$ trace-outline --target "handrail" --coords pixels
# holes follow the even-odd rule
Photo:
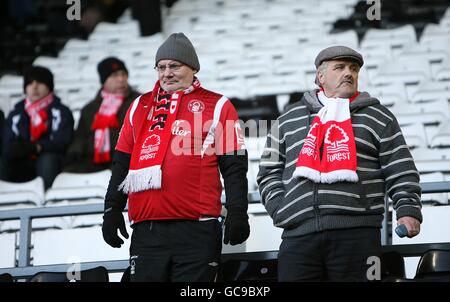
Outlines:
[[[19,209],[0,211],[0,221],[5,220],[9,220],[20,219],[20,234],[18,267],[12,268],[0,268],[0,273],[8,272],[16,277],[30,276],[31,273],[44,270],[58,271],[62,270],[66,271],[72,264],[47,265],[41,266],[30,266],[31,222],[33,218],[39,218],[78,215],[103,213],[105,206],[101,203],[95,203],[95,204],[77,205]],[[394,245],[384,245],[383,249],[392,249],[398,251],[407,256],[416,255],[420,255],[428,249],[439,247],[445,249],[450,249],[450,243],[439,243],[434,244]],[[112,271],[119,270],[124,270],[128,264],[128,260],[121,260],[117,261],[104,261],[81,263],[81,267],[86,268],[91,268],[99,265],[103,265],[108,269]],[[422,193],[433,193],[450,192],[450,181],[444,182],[435,182],[421,183]],[[259,203],[260,197],[258,192],[252,192],[249,195],[249,203]],[[387,220],[387,215],[385,215],[385,224]]]

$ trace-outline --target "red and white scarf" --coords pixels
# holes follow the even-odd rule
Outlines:
[[[101,90],[102,102],[90,128],[95,131],[94,152],[94,162],[97,164],[105,163],[111,161],[110,150],[111,149],[110,142],[110,128],[118,128],[119,126],[117,118],[117,114],[124,100],[124,95],[111,93]]]
[[[295,177],[305,177],[317,183],[331,183],[343,181],[354,182],[358,182],[358,176],[356,172],[357,164],[357,157],[355,140],[350,116],[349,99],[335,98],[327,98],[322,90],[318,94],[319,100],[325,105],[318,113],[313,121],[298,157],[296,168],[293,175]],[[323,151],[321,155],[321,148],[323,144]],[[351,99],[356,98],[355,94]]]
[[[48,106],[53,102],[54,96],[52,92],[45,97],[39,100],[33,102],[28,98],[26,98],[25,103],[25,110],[30,119],[30,133],[31,141],[34,142],[38,141],[43,134],[47,132],[48,128],[48,122],[47,124],[48,117],[47,110]]]
[[[162,174],[161,167],[167,151],[172,134],[171,128],[173,123],[176,119],[177,113],[181,103],[183,96],[192,92],[200,87],[200,82],[195,78],[194,83],[188,88],[183,91],[174,92],[170,94],[162,90],[159,81],[156,83],[151,94],[150,99],[154,103],[150,106],[146,121],[143,124],[138,135],[132,151],[129,171],[127,176],[124,181],[120,184],[119,189],[128,194],[153,189],[160,189],[162,182]]]

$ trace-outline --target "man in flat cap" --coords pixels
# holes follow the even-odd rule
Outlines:
[[[222,246],[221,201],[222,187],[220,173],[223,177],[225,186],[227,215],[225,221],[223,243],[234,245],[244,242],[249,237],[247,186],[247,156],[237,113],[231,102],[223,95],[204,89],[196,75],[201,67],[194,47],[184,33],[173,33],[158,49],[155,59],[155,69],[159,78],[152,91],[139,96],[129,108],[116,147],[111,178],[105,200],[105,212],[103,218],[103,238],[110,246],[119,248],[124,241],[117,234],[118,229],[124,237],[128,238],[122,213],[128,200],[128,215],[133,229],[130,252],[130,281],[172,281],[183,282],[215,280],[220,261]]]
[[[415,237],[419,232],[422,219],[420,197],[419,175],[395,116],[376,99],[365,92],[358,91],[358,73],[364,63],[362,55],[350,48],[342,46],[334,46],[321,50],[314,63],[317,69],[316,80],[319,88],[305,93],[301,100],[287,108],[267,137],[266,149],[262,156],[257,180],[261,195],[261,200],[276,226],[284,229],[278,257],[278,276],[280,281],[364,281],[377,279],[376,270],[368,271],[371,256],[380,256],[380,230],[385,210],[384,201],[386,193],[393,201],[393,206],[397,213],[397,224],[404,224],[408,231],[408,237]]]

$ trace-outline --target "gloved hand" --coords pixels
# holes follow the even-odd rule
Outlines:
[[[118,236],[117,231],[119,229],[121,234],[128,240],[129,236],[126,229],[125,222],[123,217],[122,212],[112,210],[104,213],[103,220],[102,231],[104,240],[106,243],[115,248],[120,248],[124,241]]]
[[[33,154],[37,154],[37,148],[35,144],[30,141],[24,140],[19,140],[11,142],[9,149],[11,156],[10,154],[11,159],[23,159]]]
[[[236,245],[244,242],[249,236],[250,231],[250,227],[248,221],[248,216],[245,208],[233,207],[227,209],[227,215],[225,219],[224,244]]]

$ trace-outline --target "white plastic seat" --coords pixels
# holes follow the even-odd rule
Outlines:
[[[401,127],[402,132],[406,142],[409,147],[412,148],[420,147],[425,148],[427,147],[427,143],[425,130],[423,124],[419,123],[409,125]]]
[[[34,218],[32,221],[32,230],[58,229],[64,229],[71,228],[72,224],[71,225],[72,218],[68,216],[62,217],[38,218]],[[4,221],[0,224],[0,233],[5,232],[15,232],[20,230],[20,220],[8,220]]]
[[[420,173],[435,172],[450,172],[450,148],[442,149],[433,149],[421,148],[417,148],[410,151],[415,161],[415,164]]]
[[[281,243],[281,239],[282,229],[273,226],[273,222],[271,217],[267,213],[267,212],[262,204],[250,204],[248,210],[249,218],[249,222],[251,230],[250,235],[246,242],[246,252],[266,251],[271,250],[278,250]]]
[[[0,206],[13,206],[23,204],[34,206],[39,206],[43,205],[44,201],[44,183],[42,177],[38,177],[28,182],[17,183],[9,182],[0,180]]]
[[[410,45],[413,45],[417,43],[416,33],[412,25],[407,25],[392,29],[382,29],[370,28],[366,33],[363,38],[361,42],[361,48],[365,48],[373,46],[379,44],[389,45],[394,53],[400,52],[405,49]]]
[[[442,99],[446,100],[450,99],[450,81],[437,82],[436,81],[432,82],[425,82],[421,84],[417,87],[417,91],[413,95],[411,99],[412,102],[425,102]]]
[[[73,228],[88,227],[97,226],[101,226],[103,221],[103,214],[94,214],[90,215],[81,215],[73,216],[72,219],[72,224],[71,224]]]
[[[0,268],[6,268],[15,267],[16,244],[16,234],[0,234]]]
[[[64,263],[76,263],[96,261],[123,260],[129,258],[129,251],[130,239],[124,239],[125,244],[119,249],[114,249],[105,243],[102,237],[102,232],[100,227],[92,227],[88,228],[81,228],[62,230],[49,230],[33,232],[31,239],[33,247],[31,254],[33,258],[33,265],[59,264]],[[131,236],[131,228],[127,224],[127,231]]]
[[[378,86],[370,86],[366,89],[369,93],[371,95],[379,99],[382,104],[386,106],[390,107],[398,103],[406,103],[406,93],[402,84],[400,83],[392,83],[388,85]]]
[[[63,200],[78,200],[92,198],[104,198],[111,174],[111,170],[103,170],[103,171],[91,173],[69,173],[65,172],[61,173],[56,177],[52,187],[48,189],[45,195],[45,202]]]
[[[431,138],[430,146],[433,147],[450,147],[450,123],[447,121],[443,121],[445,122],[442,122],[438,129],[437,133]]]
[[[422,202],[437,202],[440,204],[448,204],[448,195],[447,191],[442,193],[441,193],[422,194],[421,199]],[[421,183],[434,182],[438,182],[445,181],[444,173],[440,172],[436,172],[432,173],[420,174],[420,181]]]

